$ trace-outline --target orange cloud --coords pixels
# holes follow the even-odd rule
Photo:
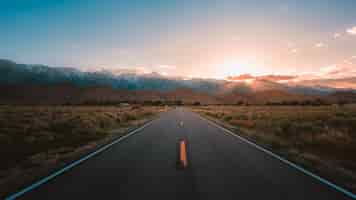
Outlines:
[[[326,47],[326,44],[325,44],[321,42],[318,43],[317,44],[316,42],[315,47],[320,48]]]
[[[234,81],[244,81],[252,79],[256,79],[254,78],[256,77],[249,74],[240,74],[242,75],[235,76],[231,76],[227,77],[227,80]]]
[[[299,83],[302,85],[309,87],[315,87],[313,86],[324,87],[337,88],[342,89],[340,88],[347,89],[356,89],[356,78],[341,78],[337,79],[319,79],[307,80]]]
[[[321,71],[319,74],[321,77],[326,78],[343,78],[347,77],[354,76],[356,75],[356,71],[352,65],[352,62],[351,64],[345,65],[332,65],[321,69]]]
[[[312,72],[301,74],[294,81],[298,82],[308,80],[316,80],[337,79],[342,79],[356,77],[356,70],[353,63],[345,62],[342,64],[332,65],[321,68],[318,72]]]
[[[287,75],[269,75],[255,76],[248,74],[240,74],[242,75],[235,76],[231,76],[227,77],[227,80],[234,81],[246,81],[254,79],[262,80],[266,80],[275,82],[284,81],[288,81],[297,78],[297,76]]]
[[[332,36],[335,38],[337,38],[341,37],[341,34],[340,33],[336,33]]]
[[[346,30],[347,33],[351,35],[356,35],[356,26],[354,26]]]
[[[299,76],[285,75],[266,75],[262,76],[259,76],[256,78],[270,81],[277,81],[275,82],[284,81],[288,81],[294,79],[295,79]]]

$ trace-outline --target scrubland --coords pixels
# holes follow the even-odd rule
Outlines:
[[[297,163],[314,172],[356,192],[356,105],[346,105],[340,106],[335,105],[331,106],[203,106],[191,108],[195,111],[215,121],[241,135],[255,142],[292,161]]]
[[[163,107],[143,106],[39,106],[0,106],[0,156],[1,160],[0,171],[0,194],[8,193],[26,183],[30,182],[54,169],[59,167],[89,152],[97,147],[106,143],[136,127],[151,119],[164,109]]]

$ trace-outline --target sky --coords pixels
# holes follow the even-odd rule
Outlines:
[[[283,75],[307,77],[342,78],[352,76],[356,77],[356,1],[351,0],[226,0],[102,0],[0,0],[0,58],[13,60],[18,63],[37,64],[56,66],[76,67],[82,70],[91,70],[108,69],[113,71],[132,70],[148,73],[154,71],[165,75],[210,78],[221,78],[250,74],[254,76],[275,75]]]

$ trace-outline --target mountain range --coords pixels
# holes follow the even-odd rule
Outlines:
[[[224,80],[195,78],[173,77],[165,76],[158,73],[140,73],[125,71],[121,73],[104,70],[88,72],[66,67],[51,67],[43,65],[36,65],[18,64],[12,61],[0,59],[0,104],[63,104],[68,103],[79,104],[85,102],[116,102],[133,101],[137,102],[152,101],[182,101],[186,103],[198,102],[204,104],[232,104],[241,103],[260,104],[284,102],[309,102],[317,99],[332,103],[339,102],[356,102],[356,94],[353,88],[333,88],[333,84],[341,82],[348,86],[356,81],[356,78],[333,80],[328,79],[322,80],[311,80],[297,83],[283,82],[294,77],[270,75],[256,78],[250,75],[235,77],[230,77]],[[247,79],[253,81],[245,81],[239,79]]]

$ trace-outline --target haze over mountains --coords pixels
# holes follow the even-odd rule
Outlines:
[[[43,65],[32,65],[20,64],[7,60],[0,60],[0,103],[5,104],[51,104],[80,103],[93,101],[97,102],[150,101],[182,101],[188,103],[199,102],[205,104],[232,104],[244,102],[262,104],[270,102],[312,101],[316,99],[322,99],[328,102],[336,102],[340,101],[355,102],[356,96],[353,86],[356,82],[356,78],[332,79],[317,79],[305,81],[289,81],[298,78],[293,76],[270,75],[262,76],[242,75],[234,77],[229,77],[225,80],[176,77],[164,76],[158,73],[139,73],[126,70],[112,72],[107,70],[88,72],[78,70],[74,68],[60,67],[51,67]],[[346,87],[332,87],[341,84]]]

